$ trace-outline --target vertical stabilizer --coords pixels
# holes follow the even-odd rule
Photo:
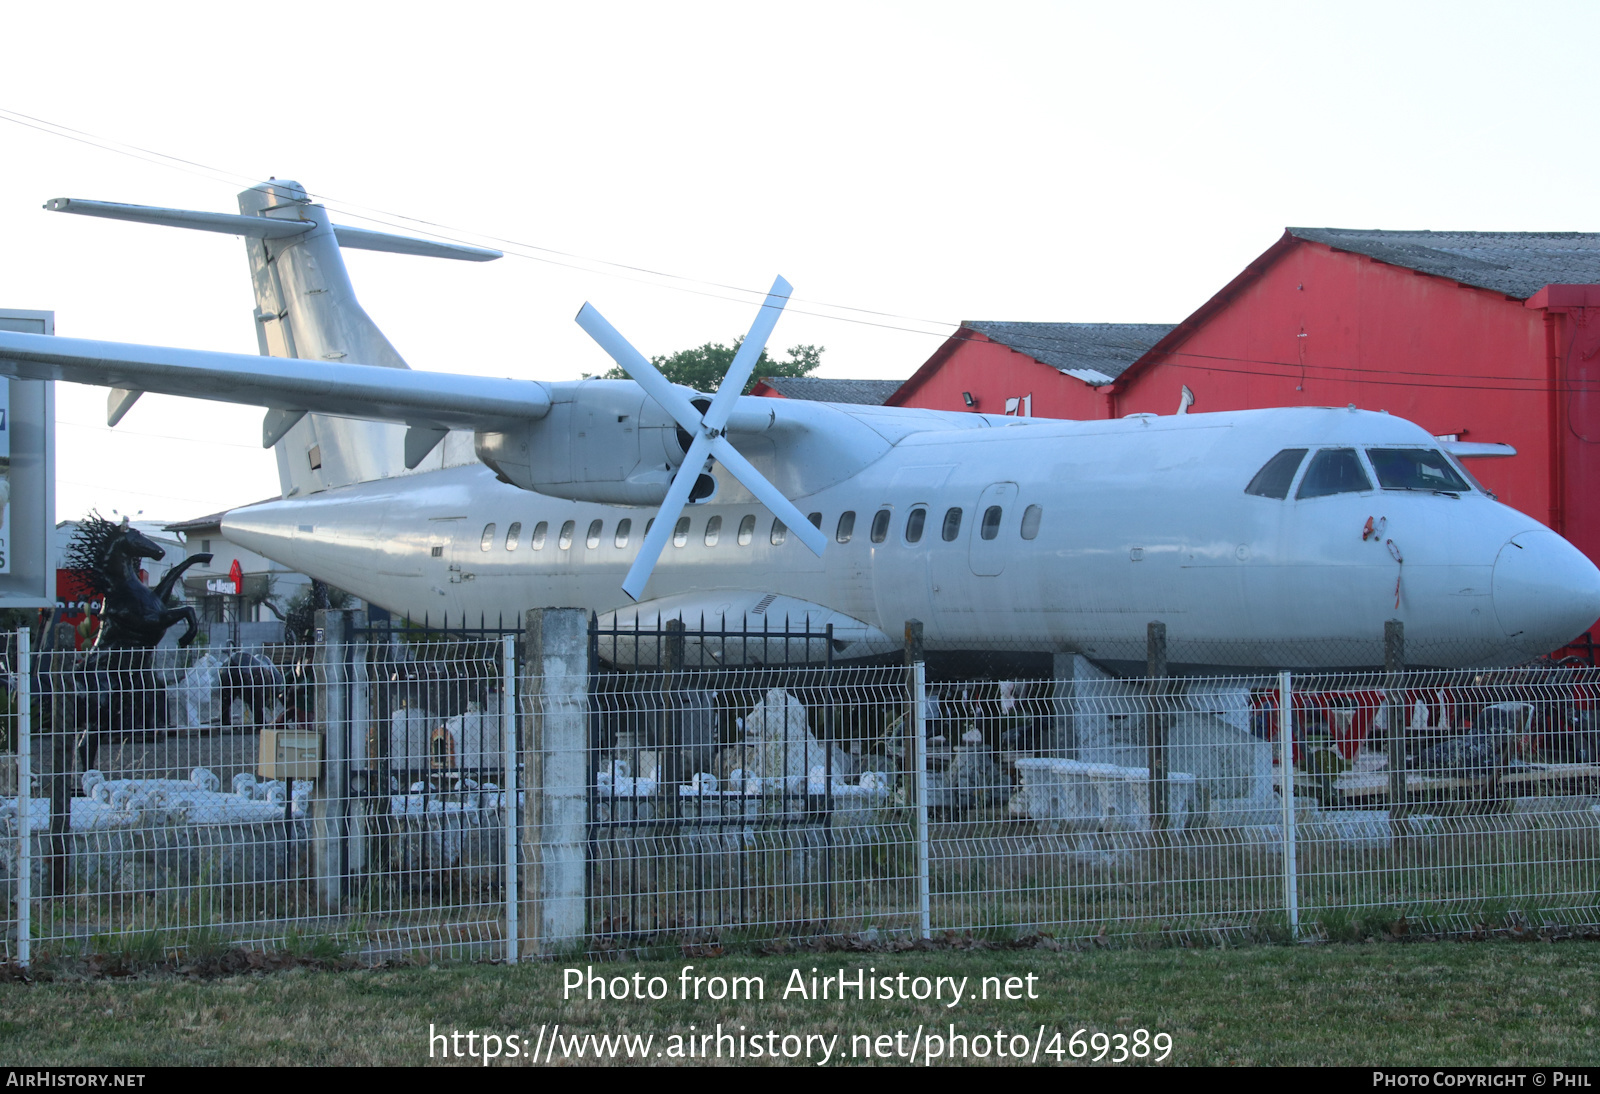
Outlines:
[[[405,369],[407,364],[357,302],[330,219],[324,207],[313,204],[299,183],[273,179],[239,194],[239,208],[244,215],[315,223],[308,231],[283,238],[246,238],[255,300],[255,322],[260,352],[265,355]],[[400,474],[405,469],[404,426],[308,414],[295,421],[274,444],[284,497]],[[278,433],[297,413],[297,408],[285,407],[269,411],[267,429]]]
[[[240,215],[64,198],[51,199],[44,207],[51,211],[242,236],[246,239],[256,303],[255,318],[261,355],[406,370],[406,363],[358,304],[343,261],[341,247],[480,262],[502,257],[496,250],[333,225],[324,207],[312,203],[304,188],[292,181],[274,179],[239,194]],[[445,431],[438,421],[420,420],[386,424],[307,414],[306,407],[270,406],[263,423],[263,444],[277,449],[282,492],[288,496],[442,466]],[[132,387],[118,387],[108,405],[108,424],[115,425],[142,392]]]

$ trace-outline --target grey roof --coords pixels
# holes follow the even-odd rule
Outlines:
[[[1174,324],[1048,323],[967,321],[962,325],[1039,361],[1091,383],[1106,382],[1118,376],[1174,328]],[[1106,377],[1104,381],[1095,380],[1092,373]]]
[[[762,382],[786,398],[820,402],[877,405],[882,405],[905,382],[901,380],[879,380],[837,379],[813,377],[763,377]]]
[[[1383,262],[1502,293],[1518,299],[1528,299],[1548,284],[1600,284],[1600,233],[1560,232],[1449,232],[1290,228],[1286,230],[1294,237],[1365,255]]]

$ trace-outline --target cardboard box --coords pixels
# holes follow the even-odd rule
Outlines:
[[[314,780],[319,778],[322,758],[322,734],[310,731],[267,728],[260,732],[258,776],[267,779],[293,779]]]

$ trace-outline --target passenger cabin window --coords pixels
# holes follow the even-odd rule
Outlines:
[[[949,542],[955,540],[959,534],[961,526],[963,511],[958,506],[948,509],[944,517],[941,534],[944,541]]]
[[[852,511],[845,511],[840,517],[836,529],[836,542],[843,544],[848,543],[852,537],[856,513]]]
[[[1450,464],[1442,452],[1422,449],[1379,449],[1367,449],[1367,454],[1382,488],[1386,490],[1410,490],[1456,494],[1469,492],[1469,486]]]
[[[620,520],[615,531],[614,544],[617,549],[626,548],[631,534],[631,519],[625,518]]]
[[[559,550],[567,550],[571,548],[573,542],[575,530],[575,520],[568,520],[563,525],[559,534],[558,543]]]
[[[686,545],[690,528],[691,518],[685,516],[679,518],[675,525],[672,540],[674,547],[681,548]]]
[[[1032,540],[1037,537],[1042,517],[1042,508],[1037,505],[1031,505],[1026,508],[1022,519],[1020,533],[1023,540]]]
[[[878,544],[885,542],[891,519],[891,511],[887,509],[882,509],[875,514],[870,532],[871,543]]]
[[[493,523],[489,523],[484,528],[481,539],[481,550],[488,551],[492,548],[495,537],[496,525]]]
[[[708,547],[713,547],[718,544],[720,537],[720,531],[722,524],[722,517],[718,515],[709,518],[706,525],[704,535],[704,544]]]
[[[648,538],[655,522],[655,518],[652,518],[647,521],[643,537]]]
[[[1002,519],[1002,506],[990,506],[985,510],[980,530],[981,539],[992,540],[997,537]]]
[[[742,518],[738,529],[737,540],[739,546],[748,546],[752,541],[756,518],[754,514],[749,514]]]
[[[536,524],[531,537],[530,546],[535,551],[542,550],[546,542],[548,531],[548,521],[541,521]]]
[[[598,547],[603,529],[603,519],[596,519],[589,526],[586,538],[586,546],[590,549],[594,549]]]
[[[1285,449],[1269,460],[1254,477],[1246,489],[1247,494],[1281,500],[1286,499],[1293,480],[1308,450],[1304,448]]]
[[[520,539],[521,527],[521,522],[513,522],[508,529],[504,545],[505,550],[510,551],[515,550]]]
[[[926,519],[926,509],[922,507],[915,507],[908,515],[905,532],[906,543],[913,544],[918,543],[922,537]]]
[[[786,542],[787,532],[787,526],[780,520],[775,518],[772,524],[769,537],[769,541],[772,546],[781,546]]]
[[[1371,491],[1372,485],[1353,448],[1323,449],[1313,456],[1296,495],[1297,499],[1306,499],[1343,493]]]
[[[807,515],[807,519],[816,528],[820,530],[822,526],[822,512],[812,512]]]

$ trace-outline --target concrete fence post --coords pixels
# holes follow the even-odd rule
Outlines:
[[[588,613],[582,608],[543,608],[526,612],[525,651],[519,692],[527,728],[524,765],[527,776],[521,856],[526,865],[521,920],[528,939],[527,953],[550,955],[579,950],[586,940],[588,781]]]
[[[931,836],[929,823],[928,764],[926,749],[926,682],[922,622],[910,619],[905,625],[905,656],[906,660],[908,756],[910,778],[907,783],[915,792],[909,799],[914,805],[916,851],[916,884],[920,937],[927,938],[931,936]]]
[[[1281,800],[1282,814],[1282,853],[1285,907],[1291,938],[1297,937],[1299,920],[1297,869],[1297,808],[1295,798],[1294,767],[1294,706],[1292,674],[1286,671],[1279,674],[1279,735],[1282,782]]]
[[[326,911],[339,908],[347,894],[347,881],[350,867],[351,777],[353,707],[352,684],[348,668],[349,646],[357,629],[365,629],[365,612],[323,608],[315,613],[314,698],[315,725],[322,738],[321,777],[315,781],[310,799],[309,826],[311,869],[319,906]]]

